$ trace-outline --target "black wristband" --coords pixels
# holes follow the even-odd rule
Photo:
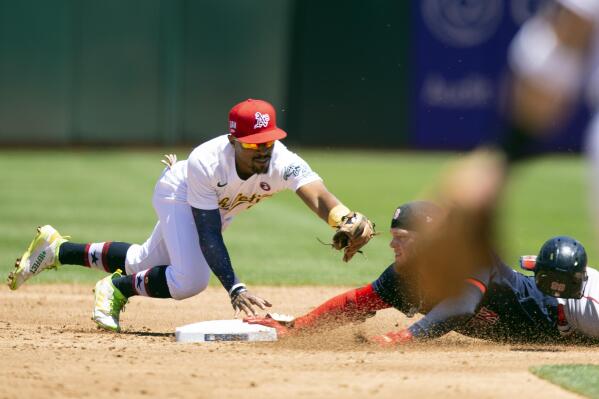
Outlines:
[[[247,291],[246,285],[242,283],[237,283],[230,289],[229,294],[230,298],[234,298],[240,293],[244,291]]]

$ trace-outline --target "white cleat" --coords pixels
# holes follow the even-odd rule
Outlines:
[[[97,324],[101,328],[116,332],[120,332],[119,316],[128,300],[112,283],[112,278],[121,276],[121,271],[117,270],[114,274],[106,277],[97,282],[94,290],[95,296],[95,303],[92,318]]]
[[[10,289],[16,290],[31,277],[38,274],[47,269],[56,269],[60,264],[58,257],[58,247],[68,239],[62,236],[51,225],[47,225],[37,228],[37,234],[27,249],[22,256],[16,260],[14,269],[9,275],[7,279],[7,283]]]

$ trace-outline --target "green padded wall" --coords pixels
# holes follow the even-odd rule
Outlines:
[[[74,68],[73,139],[77,141],[107,142],[138,141],[158,142],[160,137],[160,122],[164,112],[161,102],[161,25],[160,0],[101,0],[78,0],[73,3],[73,11],[76,16],[72,33],[75,48],[73,64]]]
[[[43,1],[25,0],[16,1],[0,0],[0,142],[64,143],[69,141],[69,134],[71,119],[71,99],[70,95],[72,66],[71,59],[71,16],[70,1],[66,0]]]
[[[279,124],[290,132],[289,141],[312,145],[341,144],[398,145],[405,141],[407,81],[406,70],[408,2],[385,0],[368,1],[264,0],[258,1],[236,0],[0,0],[0,143],[197,143],[227,131],[227,112],[232,105],[249,97],[263,98],[272,102],[279,111]]]
[[[235,103],[251,97],[269,100],[279,111],[281,118],[280,124],[284,124],[284,102],[286,95],[291,13],[292,0],[264,0],[260,1],[234,0],[212,0],[208,1],[189,1],[185,3],[184,85],[182,89],[184,98],[183,122],[184,140],[197,141],[228,131],[228,111]]]
[[[0,0],[0,143],[155,143],[198,142],[227,131],[227,111],[236,102],[249,97],[267,98],[282,110],[287,86],[287,67],[291,0],[264,0],[258,3],[241,0],[51,0]]]
[[[296,2],[294,35],[289,94],[289,111],[290,141],[296,140],[302,143],[342,146],[397,147],[406,142],[407,134],[408,80],[409,2],[393,0],[330,0],[326,1],[304,0]]]

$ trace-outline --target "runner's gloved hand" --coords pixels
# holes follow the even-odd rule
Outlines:
[[[377,344],[382,347],[392,347],[397,345],[406,344],[414,340],[411,332],[407,329],[399,331],[389,332],[385,334],[376,336],[370,338],[370,341]]]
[[[252,316],[246,317],[242,320],[249,324],[257,324],[273,328],[277,331],[277,337],[281,338],[290,334],[293,327],[293,319],[291,316],[283,315],[275,314],[277,313],[271,314],[270,313],[265,316]]]

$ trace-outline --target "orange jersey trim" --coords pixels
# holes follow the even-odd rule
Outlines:
[[[487,287],[481,282],[473,278],[469,278],[465,281],[475,286],[481,291],[483,295],[486,293],[487,289]]]

